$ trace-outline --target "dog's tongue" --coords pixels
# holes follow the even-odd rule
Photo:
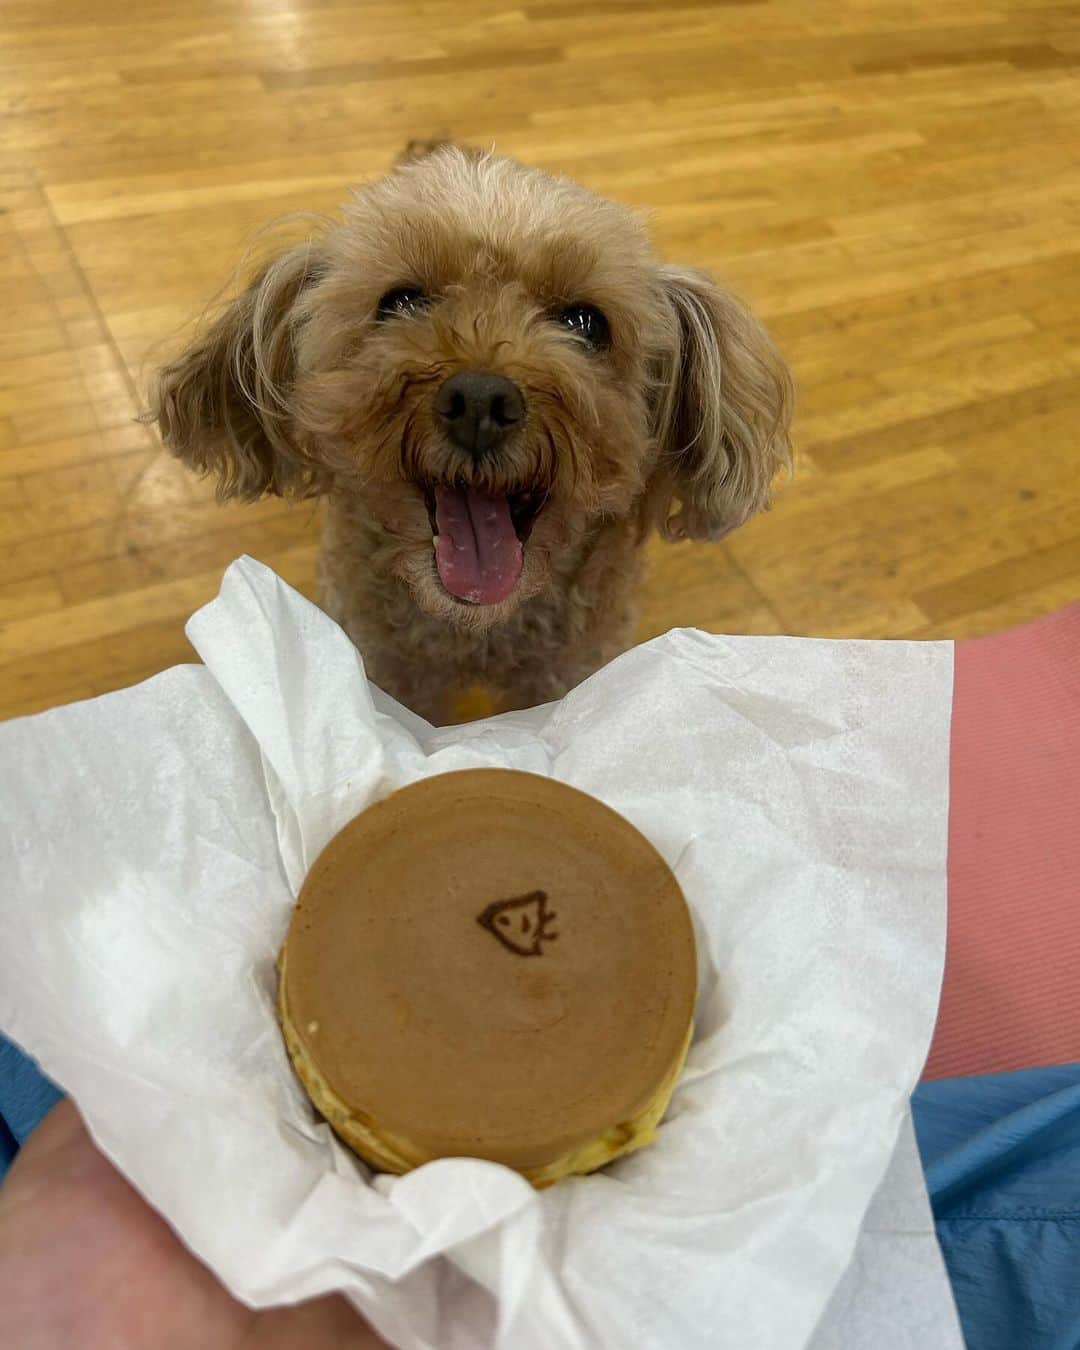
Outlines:
[[[455,597],[481,606],[499,603],[511,594],[521,574],[523,563],[522,545],[514,529],[507,498],[503,496],[490,496],[468,488],[441,487],[435,489],[437,530],[436,563],[443,586]]]

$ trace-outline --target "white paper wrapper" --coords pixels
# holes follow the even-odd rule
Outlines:
[[[854,1257],[836,1290],[812,1340],[811,1350],[963,1350],[965,1345],[935,1229],[916,1144],[911,1115],[905,1121],[888,1171],[873,1199],[862,1226]]]
[[[245,558],[228,570],[220,595],[188,625],[205,667],[178,667],[132,690],[0,727],[0,1025],[74,1096],[99,1144],[236,1295],[257,1307],[341,1289],[390,1341],[408,1348],[696,1347],[775,1350],[807,1346],[852,1257],[861,1223],[891,1160],[932,1029],[943,963],[951,645],[718,638],[682,630],[627,654],[556,705],[460,728],[435,731],[366,685],[359,656],[335,625],[266,569]],[[476,1160],[444,1160],[400,1179],[374,1178],[316,1119],[289,1068],[274,1017],[274,961],[304,872],[331,835],[374,799],[420,777],[481,764],[550,774],[606,800],[647,834],[675,869],[694,914],[700,957],[697,1039],[657,1144],[608,1170],[537,1194],[514,1173]]]

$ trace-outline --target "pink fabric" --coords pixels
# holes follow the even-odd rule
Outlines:
[[[941,1008],[925,1074],[929,1078],[990,1072],[1080,1060],[1080,602],[1057,614],[1003,634],[957,644],[952,731],[948,944]]]

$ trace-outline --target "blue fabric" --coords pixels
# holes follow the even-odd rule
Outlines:
[[[914,1121],[937,1229],[969,1350],[1077,1350],[1080,1345],[1080,1063],[1002,1074],[922,1083],[912,1098]]]
[[[0,1179],[5,1173],[18,1147],[61,1097],[60,1091],[41,1072],[34,1063],[10,1042],[0,1036]]]

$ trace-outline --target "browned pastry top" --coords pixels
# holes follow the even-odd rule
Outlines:
[[[286,995],[294,1030],[336,1096],[387,1134],[408,1140],[423,1156],[480,1155],[522,1168],[547,1163],[641,1113],[670,1075],[685,1046],[696,991],[692,925],[677,882],[655,849],[623,818],[593,798],[545,777],[500,770],[471,770],[422,780],[364,811],[335,837],[315,863],[303,887],[287,940]]]

